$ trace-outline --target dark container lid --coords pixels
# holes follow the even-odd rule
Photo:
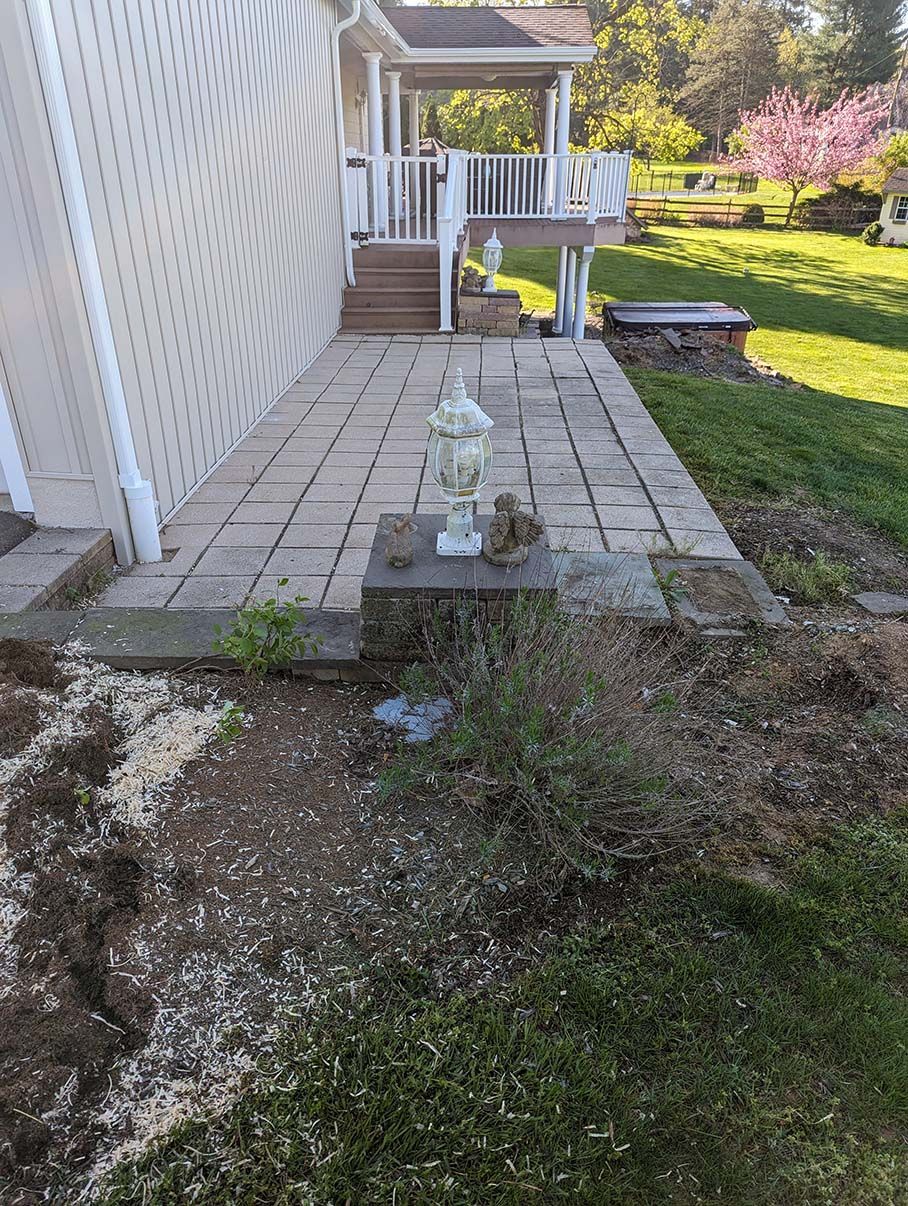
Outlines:
[[[606,303],[602,312],[613,330],[640,331],[655,328],[670,328],[676,330],[695,330],[750,331],[756,329],[757,325],[746,310],[720,302],[695,302],[675,301],[671,302],[620,302]]]

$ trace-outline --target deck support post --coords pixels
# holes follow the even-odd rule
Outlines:
[[[576,299],[574,308],[573,329],[573,336],[575,340],[584,338],[590,265],[595,251],[595,246],[584,246],[581,252],[577,278]]]
[[[388,81],[388,118],[389,148],[391,156],[399,159],[402,155],[400,84],[401,71],[390,71],[385,74]],[[400,162],[392,163],[391,179],[392,213],[398,221],[402,212],[402,170]]]
[[[363,56],[366,66],[368,133],[369,140],[368,151],[370,156],[379,157],[384,156],[384,132],[380,66],[382,55],[378,52],[365,52]],[[373,199],[373,209],[376,225],[379,230],[385,230],[387,222],[387,186],[384,180],[383,165],[373,160],[371,167],[371,184]]]
[[[563,246],[558,249],[559,254],[555,293],[555,304],[552,328],[552,334],[559,335],[562,331],[562,317],[566,279],[567,255],[567,248]]]
[[[556,89],[553,85],[546,89],[544,136],[542,150],[544,155],[553,156],[555,147]],[[553,200],[555,179],[555,163],[550,157],[546,162],[540,208],[543,214],[548,214]]]
[[[560,335],[565,338],[573,338],[574,298],[576,283],[577,254],[575,248],[567,248],[566,278],[563,299]]]
[[[556,140],[555,151],[558,157],[556,164],[554,208],[554,217],[565,217],[567,177],[568,165],[570,121],[570,98],[573,69],[558,70],[558,95]]]

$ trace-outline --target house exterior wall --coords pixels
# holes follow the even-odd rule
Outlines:
[[[365,127],[365,102],[359,103],[365,92],[365,74],[356,70],[350,63],[342,62],[341,73],[345,146],[354,147],[362,151],[366,150],[367,135]]]
[[[899,220],[895,218],[896,211],[899,201],[904,199],[908,194],[884,194],[881,210],[880,222],[883,227],[881,242],[888,243],[891,238],[898,245],[908,243],[908,219]],[[908,204],[902,208],[908,208]]]
[[[331,338],[338,326],[343,275],[329,45],[336,13],[330,0],[215,0],[188,5],[170,0],[54,0],[53,13],[113,331],[140,467],[152,479],[163,518],[172,512]],[[80,454],[76,439],[68,456]]]
[[[0,376],[38,523],[53,525],[106,526],[114,532],[118,555],[127,559],[131,552],[125,509],[115,478],[114,460],[43,96],[24,2],[0,5]]]

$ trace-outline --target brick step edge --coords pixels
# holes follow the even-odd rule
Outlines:
[[[96,574],[105,572],[113,566],[116,557],[110,530],[99,529],[40,528],[0,559],[0,613],[12,613],[61,606],[91,583]]]
[[[88,655],[116,669],[147,670],[215,669],[240,673],[233,660],[212,653],[216,625],[228,628],[237,610],[207,609],[125,608],[98,607],[81,610],[40,610],[0,616],[0,636],[29,640],[47,640],[59,646],[74,638],[87,647]],[[380,664],[360,660],[360,617],[358,612],[307,610],[308,629],[324,641],[317,655],[294,660],[289,668],[294,675],[325,681],[388,682]]]

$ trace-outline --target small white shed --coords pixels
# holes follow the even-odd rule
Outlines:
[[[881,243],[893,243],[897,245],[908,243],[908,167],[895,169],[883,186],[882,191],[883,198],[880,219],[883,230],[881,237]]]

